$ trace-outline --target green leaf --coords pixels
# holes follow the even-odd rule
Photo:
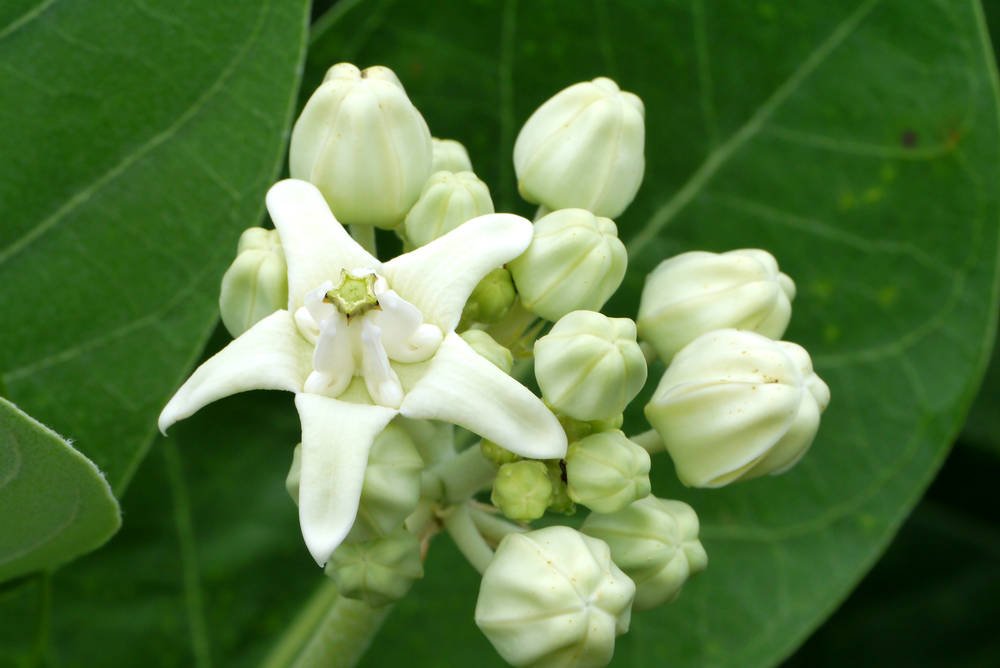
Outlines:
[[[33,415],[74,440],[78,447],[105,472],[114,490],[122,490],[154,437],[156,415],[197,358],[218,318],[216,299],[221,274],[234,253],[239,231],[259,222],[264,193],[281,166],[304,44],[306,2],[180,3],[158,0],[137,3],[63,2],[16,2],[0,11],[0,89],[6,94],[0,114],[0,197],[5,215],[0,230],[0,310],[6,321],[0,332],[0,374],[8,396]]]
[[[997,403],[1000,392],[1000,347],[995,347],[993,351],[992,360],[988,368],[981,387],[964,426],[961,436],[963,442],[973,445],[1000,456],[1000,414]]]
[[[939,466],[969,406],[989,351],[997,305],[998,123],[996,76],[980,9],[975,2],[736,3],[682,2],[482,2],[458,11],[429,12],[417,3],[344,4],[314,32],[305,89],[317,84],[326,66],[341,60],[394,67],[435,134],[464,141],[479,175],[490,184],[499,209],[531,210],[517,200],[509,156],[518,127],[544,99],[572,82],[609,74],[646,101],[648,171],[638,199],[617,222],[631,255],[630,275],[608,311],[634,316],[644,274],[665,257],[689,249],[767,248],[800,288],[788,338],[806,345],[834,395],[813,452],[786,476],[706,492],[681,489],[665,457],[655,461],[654,492],[689,500],[702,516],[710,566],[673,605],[633,616],[632,630],[620,643],[614,665],[771,666],[792,651],[841,601],[880,554]],[[426,580],[392,616],[365,665],[438,665],[487,651],[471,620],[475,579],[432,553]]]
[[[95,465],[57,434],[32,418],[7,400],[0,398],[0,582],[29,573],[52,568],[99,547],[120,527],[121,519],[118,503],[105,479]]]

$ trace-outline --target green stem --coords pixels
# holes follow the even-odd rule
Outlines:
[[[363,602],[340,597],[332,580],[325,580],[286,632],[263,664],[263,668],[350,668],[358,663],[393,606],[373,609]]]
[[[468,502],[453,507],[441,516],[445,528],[460,551],[477,571],[482,574],[492,560],[494,554],[493,550],[480,533],[471,516]]]
[[[350,234],[362,247],[377,258],[377,248],[375,227],[371,225],[361,225],[351,224],[349,227]]]
[[[470,512],[472,519],[480,533],[487,541],[493,544],[498,544],[503,538],[512,533],[523,533],[529,530],[523,526],[515,524],[495,514],[478,507],[471,507]]]
[[[660,436],[653,428],[639,434],[629,437],[629,439],[647,451],[650,455],[665,451],[665,446]]]
[[[477,445],[473,445],[452,458],[442,462],[424,474],[422,482],[423,489],[422,496],[449,504],[462,503],[490,485],[496,476],[496,466],[482,456],[481,450]]]

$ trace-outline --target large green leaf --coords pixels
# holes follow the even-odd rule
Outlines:
[[[119,506],[106,481],[94,464],[74,449],[69,443],[6,400],[0,397],[0,582],[19,576],[59,565],[101,545],[119,528],[121,520]]]
[[[161,0],[140,3],[56,2],[7,2],[0,14],[0,89],[5,92],[0,114],[0,203],[0,308],[5,324],[0,330],[0,374],[8,396],[33,415],[67,436],[106,473],[113,488],[121,491],[153,438],[156,414],[198,356],[217,319],[217,284],[241,229],[256,224],[262,211],[263,195],[281,165],[303,47],[306,2],[178,3]]]

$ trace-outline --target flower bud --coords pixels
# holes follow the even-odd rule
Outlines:
[[[631,320],[624,318],[609,318],[593,311],[576,311],[560,319],[548,334],[536,341],[534,348],[536,377],[545,402],[560,412],[581,421],[610,420],[618,416],[644,385],[647,373],[645,359],[636,341],[636,326]]]
[[[757,333],[727,329],[710,332],[692,341],[674,357],[645,411],[646,417],[659,434],[674,462],[678,476],[685,485],[699,487],[720,487],[736,480],[781,473],[793,466],[811,445],[819,425],[820,415],[829,403],[829,388],[813,371],[809,354],[801,347],[790,342],[774,341]]]
[[[287,307],[288,299],[287,266],[277,231],[255,227],[245,230],[240,238],[236,258],[223,277],[219,301],[222,322],[234,339],[260,320],[276,311]]]
[[[699,251],[684,253],[664,261],[648,276],[642,293],[637,322],[640,337],[654,346],[660,358],[667,362],[682,348],[700,335],[712,330],[730,328],[754,331],[773,339],[779,339],[784,333],[791,315],[791,302],[795,294],[794,282],[785,274],[780,272],[773,256],[765,251],[756,249],[742,249],[719,254]]]
[[[522,459],[520,456],[487,439],[483,439],[480,443],[480,451],[484,458],[498,466],[519,461]]]
[[[452,230],[468,220],[483,215],[494,213],[494,206],[487,186],[470,171],[456,173],[441,171],[433,174],[427,182],[418,199],[405,217],[404,229],[407,240],[415,247],[422,246]]]
[[[584,209],[563,209],[544,216],[535,223],[533,239],[527,250],[508,265],[525,308],[543,318],[554,321],[574,310],[599,310],[622,283],[627,263],[627,251],[617,235],[617,226],[609,218],[598,218]]]
[[[622,213],[635,196],[643,177],[644,167],[644,105],[636,95],[621,91],[613,80],[601,77],[589,82],[578,83],[563,90],[547,101],[526,121],[515,142],[514,161],[520,195],[530,202],[544,205],[550,209],[581,208],[600,216],[615,217]]]
[[[481,330],[470,329],[460,335],[477,353],[489,361],[506,374],[510,374],[513,364],[513,358],[511,352],[506,348],[495,341],[489,334]]]
[[[463,310],[462,317],[463,322],[495,323],[500,320],[506,315],[513,303],[517,294],[509,271],[503,267],[499,267],[488,274],[478,283],[469,298]]]
[[[458,140],[448,139],[432,138],[432,174],[441,171],[456,172],[469,172],[473,171],[470,159],[466,149]]]
[[[431,136],[424,119],[410,101],[397,77],[390,69],[378,65],[362,71],[352,64],[342,63],[329,68],[323,82],[307,102],[292,131],[290,147],[290,173],[292,178],[307,180],[320,189],[338,220],[346,224],[364,224],[391,229],[401,222],[418,197],[431,172],[432,152]]]
[[[492,503],[508,518],[518,521],[529,521],[540,518],[552,501],[553,489],[545,464],[541,461],[529,460],[523,460],[504,464],[498,470],[491,497]]]
[[[339,594],[345,597],[363,601],[372,607],[380,607],[401,599],[409,590],[413,582],[423,576],[422,562],[420,554],[420,541],[404,529],[398,528],[389,534],[364,542],[343,543],[332,555],[326,569],[326,574],[335,581]]]
[[[493,559],[484,572],[475,613],[476,623],[504,660],[515,666],[559,667],[574,668],[605,666],[612,659],[615,637],[628,631],[635,585],[611,560],[608,545],[565,526],[553,526],[531,532],[510,534],[502,540]]]
[[[567,486],[570,498],[598,513],[615,513],[631,503],[648,495],[651,488],[649,479],[650,457],[645,450],[631,441],[620,431],[607,431],[591,435],[569,446],[566,461]]]
[[[698,539],[699,522],[693,508],[682,502],[648,496],[615,513],[605,515],[591,514],[580,529],[586,534],[601,539],[609,545],[614,562],[636,583],[635,610],[645,610],[673,600],[679,595],[682,586],[689,577],[703,571],[707,565],[707,554]]]

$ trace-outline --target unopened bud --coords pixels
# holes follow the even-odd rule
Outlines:
[[[645,359],[636,340],[636,325],[627,318],[610,318],[593,311],[576,311],[560,319],[548,334],[536,341],[534,348],[536,377],[544,399],[556,410],[578,420],[611,420],[618,416],[644,385],[647,374]]]
[[[257,227],[247,229],[240,237],[236,258],[223,277],[219,302],[223,324],[235,339],[257,322],[276,311],[287,307],[288,298],[287,267],[278,232]]]
[[[498,466],[519,461],[523,458],[510,451],[487,439],[483,439],[480,443],[480,449],[483,456],[485,458]]]
[[[326,569],[327,574],[336,584],[338,593],[344,597],[363,601],[372,607],[380,607],[403,598],[415,581],[423,576],[419,539],[400,527],[387,535],[362,542],[343,543],[332,555]]]
[[[707,555],[698,538],[699,524],[697,516],[690,506],[682,502],[648,496],[616,513],[605,515],[591,514],[580,528],[585,534],[601,539],[609,545],[614,562],[636,583],[635,609],[640,610],[648,609],[675,599],[688,578],[704,570],[707,565]]]
[[[456,172],[474,171],[466,148],[458,140],[448,139],[432,138],[432,174],[441,171]]]
[[[649,480],[650,456],[645,450],[631,441],[620,431],[608,431],[591,435],[569,446],[566,461],[569,497],[598,513],[613,513],[648,495],[651,489]]]
[[[497,322],[505,316],[514,302],[517,294],[510,273],[507,269],[500,267],[492,271],[483,278],[473,291],[468,300],[462,314],[462,322],[476,322],[488,324]]]
[[[404,229],[407,240],[415,247],[422,246],[454,229],[467,221],[479,216],[494,213],[494,206],[487,186],[470,171],[456,173],[441,171],[433,174],[425,185],[418,199],[405,217]]]
[[[470,329],[460,335],[472,349],[506,374],[510,374],[513,364],[513,358],[511,352],[506,348],[498,343],[488,334],[481,330]]]
[[[554,321],[574,310],[599,310],[617,289],[623,280],[627,263],[627,251],[617,235],[617,227],[611,219],[597,217],[584,209],[563,209],[548,214],[535,223],[533,239],[525,252],[510,263],[509,267],[522,302],[528,310],[543,318]]]
[[[492,503],[508,518],[519,521],[530,521],[542,517],[552,500],[553,490],[545,464],[541,461],[524,460],[503,464],[498,470],[491,497]]]

